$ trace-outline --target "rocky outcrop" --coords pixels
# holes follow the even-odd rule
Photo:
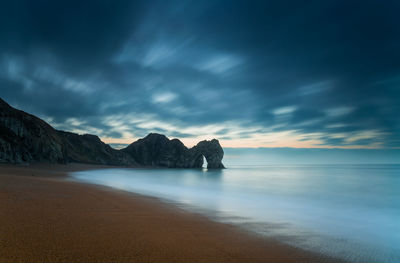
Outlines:
[[[66,156],[67,162],[91,163],[92,164],[117,165],[135,165],[136,163],[132,157],[128,155],[121,151],[111,148],[109,145],[102,142],[98,136],[88,134],[80,135],[70,132],[58,131],[59,135],[63,138],[66,151]]]
[[[124,149],[121,150],[134,158],[140,165],[145,166],[173,167],[184,167],[183,164],[184,160],[181,158],[187,149],[179,140],[169,140],[166,136],[158,134],[151,133],[144,138],[138,140],[134,142]]]
[[[210,141],[205,140],[198,143],[197,145],[190,149],[190,150],[194,156],[204,156],[207,162],[207,168],[219,169],[220,168],[225,168],[223,164],[222,165],[222,161],[224,154],[224,152],[218,140],[214,139]]]
[[[0,162],[11,163],[22,163],[36,161],[46,161],[56,163],[66,163],[66,154],[64,144],[62,139],[58,134],[56,130],[42,120],[32,115],[19,110],[14,109],[1,99],[0,100]]]
[[[195,146],[189,149],[178,139],[169,139],[164,135],[152,133],[121,150],[114,149],[100,140],[98,136],[86,134],[82,135],[56,130],[44,121],[28,113],[13,108],[0,98],[0,163],[24,163],[39,162],[62,163],[74,162],[95,164],[114,165],[159,167],[182,168],[199,168],[203,166],[203,156],[207,159],[208,168],[224,168],[222,161],[224,153],[222,148],[217,140],[205,141],[200,142]]]
[[[112,165],[135,165],[136,163],[132,157],[120,151],[113,149],[108,145],[104,143],[95,135],[80,135],[68,132],[58,131],[42,120],[30,114],[13,108],[0,98],[0,162],[5,163],[24,163],[39,162],[62,163],[73,162]]]
[[[206,159],[208,164],[208,168],[223,168],[222,159],[224,154],[223,150],[218,141],[219,140],[214,139],[210,141],[202,141],[192,148],[188,149],[182,142],[177,139],[170,140],[165,136],[160,134],[152,133],[145,137],[131,144],[122,151],[132,156],[140,165],[147,166],[151,166],[175,168],[201,168],[203,165],[203,155]]]

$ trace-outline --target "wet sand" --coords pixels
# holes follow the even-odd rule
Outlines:
[[[116,262],[339,262],[324,256],[303,251],[278,242],[272,239],[257,236],[231,225],[214,222],[201,215],[188,212],[172,205],[164,203],[158,199],[129,193],[108,188],[95,186],[64,180],[68,172],[89,169],[105,168],[100,166],[72,164],[74,165],[35,165],[27,167],[0,165],[0,263],[22,263],[93,262],[111,263]]]

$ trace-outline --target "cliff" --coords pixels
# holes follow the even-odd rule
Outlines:
[[[95,164],[118,165],[123,165],[127,166],[132,165],[137,165],[134,159],[130,156],[121,151],[114,149],[100,140],[98,136],[89,134],[79,135],[74,133],[62,131],[58,131],[59,135],[64,139],[64,146],[66,149],[66,161],[69,162],[90,163]]]
[[[210,141],[202,141],[192,148],[188,149],[182,142],[177,139],[170,140],[165,136],[160,134],[152,133],[143,138],[131,144],[122,151],[132,156],[140,165],[147,166],[154,166],[176,168],[199,168],[203,166],[203,155],[208,162],[208,168],[223,168],[222,159],[224,154],[223,150],[218,141],[219,140],[214,139]]]
[[[144,138],[134,142],[122,150],[117,150],[102,142],[98,136],[86,134],[80,135],[74,133],[56,130],[44,121],[39,118],[25,112],[13,108],[0,98],[0,163],[24,163],[39,162],[62,163],[73,162],[112,165],[139,166],[147,166],[177,168],[198,168],[203,166],[203,156],[207,159],[208,168],[224,168],[222,161],[224,152],[218,141],[214,139],[210,141],[202,141],[192,148],[188,148],[178,139],[168,139],[165,135],[151,133]]]
[[[54,163],[66,163],[66,151],[63,140],[55,129],[42,120],[32,115],[13,108],[0,98],[0,162],[11,163],[21,163],[35,161],[46,161]]]

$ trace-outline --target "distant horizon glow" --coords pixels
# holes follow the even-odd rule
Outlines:
[[[354,149],[370,149],[397,148],[395,147],[383,147],[378,143],[371,145],[325,145],[322,140],[312,139],[324,136],[323,134],[300,134],[295,131],[289,131],[273,132],[273,128],[265,133],[256,132],[262,129],[262,127],[253,127],[241,128],[243,126],[231,123],[216,125],[207,125],[203,127],[190,127],[182,128],[166,123],[138,118],[138,119],[133,118],[135,124],[149,130],[149,133],[160,133],[159,128],[163,129],[162,133],[170,139],[176,138],[182,141],[189,148],[194,146],[200,141],[205,140],[218,139],[223,147],[242,148],[279,148],[283,147],[296,148],[331,148]],[[99,136],[104,143],[111,144],[123,144],[128,145],[137,140],[148,134],[146,134],[141,137],[134,137],[129,131],[129,125],[117,119],[113,119],[109,123],[115,127],[114,129],[119,131],[123,136],[122,138],[104,137]],[[339,138],[345,138],[349,143],[361,139],[372,139],[377,136],[376,131],[363,132],[359,132],[345,133],[333,135]],[[235,127],[234,131],[221,137],[218,132],[230,126]],[[85,124],[75,119],[68,119],[67,123],[76,127],[79,127]],[[175,133],[188,134],[194,134],[198,133],[199,135],[195,137],[182,137],[168,136]],[[88,133],[87,130],[77,128],[69,131],[81,134]],[[64,127],[64,125],[60,125],[51,121],[53,120],[47,120],[55,127]],[[103,131],[92,129],[89,132],[97,135]],[[241,132],[250,132],[245,138],[241,138]],[[223,138],[230,135],[228,140]],[[287,109],[282,109],[282,111],[287,111]]]
[[[218,140],[223,148],[251,148],[255,149],[262,148],[287,148],[310,149],[400,149],[400,147],[391,147],[393,148],[374,146],[335,146],[312,144],[311,145],[304,142],[300,142],[297,144],[291,141],[287,141],[287,143],[271,143],[263,145],[257,143],[257,140],[249,139],[245,140],[241,139],[235,140]],[[127,146],[133,142],[141,138],[142,137],[133,138],[109,138],[99,138],[104,142],[108,144],[112,144],[123,145]],[[218,139],[217,137],[209,136],[203,136],[205,137],[191,138],[176,138],[182,141],[186,147],[190,148],[194,146],[199,142],[203,140],[207,140]],[[175,139],[175,137],[169,137],[169,139]]]

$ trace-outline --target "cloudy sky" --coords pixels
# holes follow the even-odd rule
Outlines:
[[[339,1],[232,1],[147,1],[14,0],[0,3],[0,96],[12,105],[41,117],[59,129],[99,135],[106,143],[126,144],[151,132],[157,132],[182,139],[189,146],[200,139],[219,138],[224,147],[312,147],[385,148],[400,147],[400,1]]]

